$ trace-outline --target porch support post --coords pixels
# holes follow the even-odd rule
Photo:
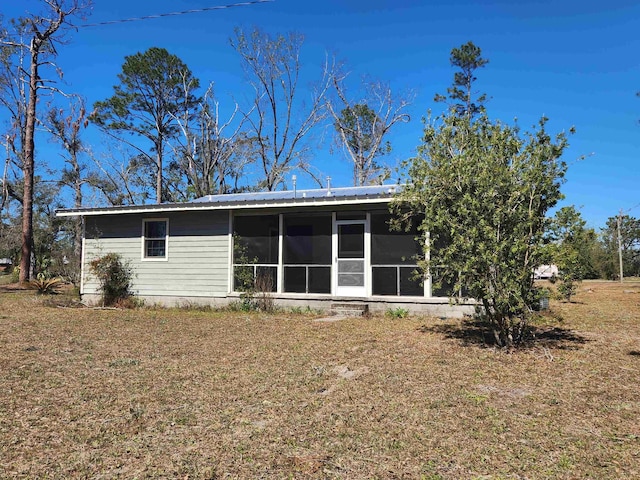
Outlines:
[[[365,217],[364,240],[364,273],[365,293],[368,298],[372,295],[372,278],[371,255],[371,215],[368,210]]]
[[[284,272],[283,261],[283,250],[284,226],[283,215],[281,212],[278,216],[278,256],[277,279],[277,288],[276,293],[283,293]]]
[[[81,216],[82,234],[82,239],[80,261],[80,283],[79,292],[81,296],[84,294],[85,272],[86,248],[86,220],[85,216]]]
[[[331,289],[331,293],[334,297],[337,293],[337,279],[338,275],[337,273],[338,267],[337,263],[338,251],[337,226],[336,222],[337,220],[336,212],[334,210],[332,213],[332,262]]]
[[[432,297],[432,278],[431,273],[429,268],[427,271],[423,272],[424,278],[424,297]],[[425,232],[425,246],[427,247],[427,251],[425,253],[425,259],[428,261],[430,258],[430,232]]]
[[[234,291],[234,282],[233,259],[233,247],[234,249],[233,240],[233,211],[229,209],[228,220],[228,292],[230,293]]]

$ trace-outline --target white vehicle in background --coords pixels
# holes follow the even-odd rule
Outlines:
[[[559,273],[557,265],[542,265],[534,269],[534,279],[550,279],[555,276]]]
[[[12,260],[9,258],[0,258],[0,272],[9,271],[12,265]]]

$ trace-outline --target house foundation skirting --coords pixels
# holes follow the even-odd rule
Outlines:
[[[354,306],[365,305],[370,313],[381,313],[400,308],[407,309],[410,313],[427,315],[448,318],[460,318],[467,315],[475,315],[476,303],[472,300],[452,304],[448,298],[438,297],[384,297],[380,296],[366,297],[340,297],[329,295],[321,295],[277,294],[273,293],[271,297],[278,308],[308,308],[325,312],[329,312],[333,304],[338,303],[344,305],[353,304]],[[155,305],[165,307],[209,306],[222,308],[241,299],[239,294],[235,293],[226,296],[154,296],[136,295],[146,305],[151,306]],[[85,304],[96,305],[100,303],[100,295],[84,294],[81,298]]]
[[[475,302],[470,301],[457,304],[451,303],[448,298],[402,297],[386,297],[376,296],[363,298],[359,297],[340,297],[325,295],[312,296],[286,295],[273,296],[276,305],[286,308],[306,307],[327,312],[331,310],[332,306],[337,303],[345,306],[351,304],[355,306],[366,305],[369,312],[374,313],[382,313],[399,308],[407,309],[411,313],[450,318],[460,318],[466,315],[475,315]]]

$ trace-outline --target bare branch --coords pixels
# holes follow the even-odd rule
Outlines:
[[[272,36],[255,28],[248,33],[240,29],[236,29],[235,38],[230,41],[232,45],[242,58],[245,72],[255,91],[255,96],[252,103],[253,115],[245,114],[258,144],[258,150],[264,177],[263,184],[266,189],[273,190],[284,184],[284,175],[292,169],[300,165],[307,150],[303,143],[317,124],[326,117],[325,98],[333,74],[327,62],[322,77],[312,93],[310,105],[306,105],[301,101],[298,86],[301,65],[299,56],[303,40],[302,35],[291,33],[284,35]]]
[[[22,101],[15,111],[17,115],[12,119],[14,126],[19,126],[20,134],[20,158],[22,162],[23,181],[22,239],[20,273],[20,281],[24,283],[30,279],[34,273],[31,261],[33,249],[33,217],[35,153],[34,137],[37,118],[37,110],[38,98],[45,82],[40,75],[40,67],[46,66],[51,58],[57,55],[55,43],[60,43],[69,24],[68,17],[82,14],[82,10],[90,5],[90,1],[84,2],[80,0],[42,0],[46,13],[42,15],[32,15],[13,24],[14,32],[3,31],[5,36],[0,42],[3,46],[17,50],[13,52],[7,52],[7,56],[2,59],[4,63],[5,77],[12,81],[4,85],[4,89],[11,88],[7,85],[16,85],[20,93],[18,98]],[[27,56],[29,60],[28,74],[23,67],[23,61]],[[28,83],[28,90],[22,90],[23,83]]]
[[[213,83],[211,83],[198,105],[195,112],[184,112],[181,117],[175,116],[174,119],[182,132],[182,136],[173,147],[177,165],[186,178],[190,188],[196,197],[220,193],[226,193],[238,187],[238,182],[244,175],[244,168],[254,161],[254,142],[242,130],[247,119],[246,115],[236,121],[240,109],[236,103],[232,112],[225,121],[220,119],[220,105],[214,94]]]
[[[382,144],[394,124],[407,122],[411,119],[404,111],[413,99],[413,94],[395,98],[388,84],[377,81],[364,82],[364,96],[359,100],[348,100],[345,83],[348,74],[335,74],[332,79],[336,99],[327,99],[327,109],[334,122],[336,133],[336,141],[343,149],[346,155],[354,165],[354,185],[363,185],[373,182],[379,183],[390,174],[389,167],[377,163],[376,159],[391,151],[390,143]]]

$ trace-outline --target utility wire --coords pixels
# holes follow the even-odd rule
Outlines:
[[[253,4],[268,3],[276,0],[251,0],[249,1],[225,5],[213,6],[174,12],[123,19],[86,24],[77,25],[77,27],[92,27],[115,24],[139,21],[144,20],[155,19],[165,17],[204,12],[253,5]]]
[[[625,212],[628,212],[635,209],[636,208],[640,207],[640,203],[639,203],[634,206],[626,210]]]

